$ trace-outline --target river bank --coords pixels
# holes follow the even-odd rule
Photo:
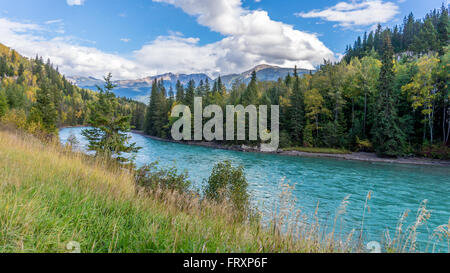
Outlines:
[[[379,157],[374,153],[368,153],[360,152],[345,154],[312,153],[296,151],[279,150],[276,152],[264,152],[255,147],[251,147],[243,145],[225,145],[213,142],[197,141],[178,141],[150,136],[145,134],[141,131],[133,131],[133,133],[158,141],[205,147],[214,149],[229,150],[243,152],[270,154],[275,154],[285,156],[307,157],[322,158],[332,158],[341,160],[360,161],[375,163],[388,163],[433,166],[450,167],[450,161],[446,160],[442,160],[425,158],[383,158]]]

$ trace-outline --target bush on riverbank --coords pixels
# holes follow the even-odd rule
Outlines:
[[[158,168],[158,162],[155,162],[144,166],[136,170],[135,174],[135,178],[137,186],[141,187],[145,190],[153,192],[157,190],[170,191],[177,191],[180,193],[184,193],[188,192],[190,187],[191,183],[188,179],[188,175],[186,172],[182,174],[178,174],[178,170],[174,167],[170,169],[166,170]]]
[[[250,209],[249,195],[247,191],[248,183],[242,166],[237,167],[233,167],[230,161],[225,161],[225,162],[216,164],[213,169],[212,173],[207,182],[204,192],[204,196],[210,200],[219,203],[227,202],[233,205],[233,209],[238,213],[242,213],[246,214]]]
[[[66,245],[73,240],[81,244],[81,252],[240,252],[270,253],[275,252],[357,252],[366,251],[362,245],[356,243],[352,235],[340,236],[336,231],[328,232],[318,220],[305,218],[303,214],[292,209],[289,199],[282,195],[279,210],[267,225],[252,221],[237,221],[231,204],[210,202],[199,197],[172,191],[165,192],[159,189],[150,194],[142,194],[136,189],[134,175],[130,171],[70,150],[55,144],[45,144],[28,135],[15,131],[0,130],[0,214],[0,252],[67,252]],[[386,245],[386,249],[409,252],[410,248],[394,247],[406,240],[397,240]],[[415,234],[411,235],[409,241],[413,243]],[[404,229],[403,235],[410,234],[405,231],[416,229]]]
[[[101,160],[87,160],[85,155],[73,153],[56,145],[43,144],[30,136],[17,132],[0,131],[0,223],[0,252],[67,252],[66,246],[69,241],[80,242],[82,252],[272,252],[315,252],[346,251],[348,247],[334,242],[310,240],[294,240],[290,237],[266,230],[257,223],[237,221],[232,210],[232,205],[220,204],[186,196],[175,191],[165,193],[164,198],[158,198],[159,190],[152,195],[136,194],[135,179],[130,171],[119,168],[113,169]]]
[[[417,154],[421,157],[436,159],[443,160],[450,160],[450,147],[446,145],[442,144],[437,144],[439,145],[429,145],[422,147],[422,150]]]
[[[292,147],[288,148],[281,149],[283,150],[281,151],[295,151],[309,153],[329,154],[350,154],[351,152],[345,149],[326,148],[306,147]]]

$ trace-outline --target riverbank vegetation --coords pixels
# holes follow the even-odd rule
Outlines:
[[[295,151],[308,153],[327,154],[350,154],[351,152],[347,150],[343,149],[327,148],[307,147],[288,147],[290,148],[285,148],[281,150],[284,151]]]
[[[104,160],[73,152],[70,147],[63,148],[57,143],[45,144],[31,136],[20,131],[2,128],[0,132],[0,207],[0,252],[69,252],[68,243],[79,242],[82,252],[104,253],[143,252],[197,252],[229,252],[272,253],[361,252],[371,251],[358,239],[362,236],[359,230],[343,236],[336,227],[328,227],[321,222],[318,215],[305,215],[292,209],[294,200],[290,196],[290,187],[285,185],[278,209],[269,219],[268,224],[262,224],[258,217],[248,218],[237,217],[236,207],[225,199],[220,202],[201,198],[191,190],[184,192],[184,186],[175,191],[167,187],[159,187],[149,191],[142,188],[135,178],[134,173],[117,165],[111,165]],[[383,251],[398,252],[433,251],[433,245],[422,249],[416,241],[419,231],[429,217],[429,211],[422,205],[417,221],[407,227],[403,218],[393,234],[381,241]],[[223,163],[209,179],[216,181],[224,181],[217,178],[239,176],[239,169],[229,167]],[[185,181],[175,172],[159,173],[152,179],[170,181]],[[434,238],[440,238],[444,243],[450,237],[448,225],[443,225],[434,232]],[[335,217],[335,224],[345,212],[348,202],[344,199]],[[227,183],[219,182],[211,185],[222,185]]]
[[[65,126],[87,125],[89,121],[93,104],[99,99],[100,93],[89,90],[78,88],[66,79],[53,65],[50,60],[45,61],[40,57],[29,59],[21,56],[14,50],[0,44],[0,118],[7,123],[11,122],[33,134],[49,137],[56,135],[58,128]],[[125,98],[118,98],[114,97],[115,101],[114,111],[131,117],[130,122],[133,127],[141,128],[143,123],[145,104],[136,102]]]
[[[198,86],[192,81],[185,87],[178,83],[175,90],[166,90],[162,81],[154,81],[148,106],[112,94],[111,76],[106,76],[106,86],[97,92],[81,89],[68,82],[48,60],[45,64],[42,58],[28,59],[0,44],[0,123],[0,153],[0,252],[65,252],[68,241],[80,242],[82,252],[364,252],[363,229],[342,236],[336,229],[336,222],[345,212],[348,201],[344,199],[336,215],[334,227],[323,226],[317,215],[305,215],[295,211],[288,185],[280,198],[280,206],[265,224],[251,206],[243,169],[228,162],[218,163],[202,191],[198,192],[190,187],[187,174],[179,174],[176,169],[162,170],[153,164],[136,169],[123,154],[136,152],[139,148],[129,143],[127,133],[131,128],[144,129],[147,134],[170,139],[171,109],[178,104],[193,106],[194,96],[201,96],[207,104],[281,105],[281,146],[295,150],[314,152],[345,153],[349,150],[375,151],[382,156],[394,157],[411,154],[447,158],[450,118],[448,84],[449,55],[448,38],[449,25],[448,11],[444,6],[441,11],[430,14],[425,20],[414,22],[415,28],[410,30],[407,20],[401,30],[378,29],[371,44],[368,40],[348,51],[345,59],[338,63],[325,62],[316,73],[302,76],[295,73],[275,82],[259,82],[254,72],[250,84],[235,82],[229,91],[219,78],[215,83],[203,82]],[[383,250],[393,252],[424,251],[417,244],[418,231],[431,214],[421,205],[416,222],[404,230],[402,218],[393,238],[386,236]],[[73,152],[71,147],[61,147],[55,137],[60,126],[87,125],[92,127],[84,132],[94,156]],[[449,239],[450,223],[438,228],[433,235],[444,241]],[[399,34],[404,44],[398,51],[396,43]],[[414,43],[406,47],[412,30]],[[433,42],[421,44],[424,37]]]
[[[192,80],[185,88],[179,82],[174,89],[166,90],[162,82],[155,81],[151,92],[144,129],[146,134],[163,138],[170,138],[170,128],[174,121],[169,118],[171,110],[177,103],[189,106],[193,109],[194,97],[202,97],[204,104],[217,104],[224,109],[225,105],[280,105],[281,148],[297,147],[314,148],[334,148],[358,151],[377,152],[379,156],[390,157],[414,155],[449,159],[448,146],[450,131],[450,96],[448,89],[450,60],[449,45],[449,36],[450,24],[447,7],[443,6],[440,10],[431,11],[423,20],[415,20],[412,14],[406,18],[403,25],[384,29],[380,25],[376,31],[357,39],[353,47],[349,47],[343,60],[337,63],[326,62],[313,74],[300,76],[295,73],[275,82],[259,82],[254,72],[250,84],[235,82],[229,90],[223,84],[220,77],[213,83],[201,82],[197,87]],[[259,143],[237,141],[233,144],[244,144],[254,146]],[[439,154],[426,151],[444,151]]]

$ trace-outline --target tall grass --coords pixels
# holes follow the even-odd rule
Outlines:
[[[0,131],[0,252],[68,252],[68,243],[74,241],[80,243],[82,252],[107,253],[140,252],[163,253],[243,252],[264,253],[307,252],[359,252],[365,250],[354,244],[352,233],[341,240],[332,232],[327,234],[321,226],[316,211],[315,219],[307,219],[300,211],[294,212],[289,187],[285,190],[281,198],[279,213],[274,213],[272,221],[266,226],[257,221],[243,221],[236,218],[230,204],[219,204],[202,200],[199,196],[156,190],[150,194],[137,189],[132,171],[110,166],[102,160],[94,160],[82,154],[72,152],[55,144],[44,144],[33,138],[16,131]],[[339,211],[345,213],[345,200]],[[396,251],[407,251],[407,249],[391,247]],[[412,244],[414,238],[408,238],[408,244]]]

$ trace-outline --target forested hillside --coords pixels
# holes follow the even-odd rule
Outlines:
[[[444,49],[448,44],[448,33],[449,25],[448,8],[443,5],[440,10],[434,10],[427,14],[423,20],[416,20],[412,12],[404,20],[403,25],[398,25],[388,32],[392,43],[393,49],[395,54],[404,53],[411,55],[415,54],[418,55],[425,54],[431,51],[438,52],[442,55],[444,53]],[[380,24],[375,31],[371,31],[369,34],[364,33],[363,37],[359,36],[353,45],[348,46],[345,58],[348,63],[353,57],[362,57],[370,55],[372,50],[378,54],[382,54],[382,38],[383,30]]]
[[[98,99],[98,92],[78,88],[65,79],[52,64],[50,60],[45,61],[37,55],[35,59],[24,58],[12,49],[0,44],[0,117],[3,121],[13,123],[22,128],[34,133],[55,134],[59,127],[65,126],[86,125],[89,114],[89,105]],[[132,115],[132,125],[138,129],[142,128],[145,108],[144,104],[121,98],[116,98],[119,102],[117,111],[126,115]]]
[[[405,25],[392,30],[379,27],[376,33],[372,33],[360,43],[360,37],[354,48],[350,48],[342,61],[338,63],[325,62],[315,74],[300,76],[296,73],[276,82],[258,82],[254,73],[251,82],[247,85],[236,80],[228,91],[220,78],[212,87],[204,84],[196,87],[193,81],[185,88],[180,85],[167,98],[167,91],[162,83],[155,83],[152,89],[146,120],[146,134],[166,138],[170,137],[170,109],[177,104],[184,104],[193,107],[194,96],[202,96],[204,104],[218,104],[225,110],[225,105],[280,105],[281,117],[281,146],[286,148],[293,147],[323,147],[344,148],[355,151],[375,151],[381,156],[393,157],[407,155],[416,155],[439,158],[449,158],[450,112],[450,99],[448,90],[450,57],[448,42],[450,26],[447,7],[442,7],[441,11],[433,11],[420,21],[415,21],[412,15],[405,21]]]

